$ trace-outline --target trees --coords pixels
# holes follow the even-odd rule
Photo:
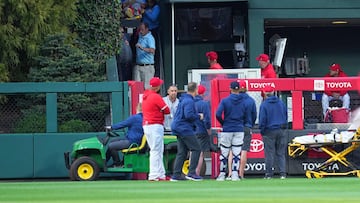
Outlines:
[[[1,0],[0,5],[0,81],[65,82],[93,82],[106,80],[105,75],[105,64],[107,59],[119,52],[120,48],[121,35],[120,31],[121,3],[117,0]],[[70,126],[78,126],[80,122],[89,119],[90,125],[83,122],[82,126],[88,128],[89,126],[95,129],[83,129],[84,131],[97,130],[96,126],[103,126],[103,123],[96,119],[104,117],[108,114],[108,101],[105,95],[71,94],[59,94],[58,99],[60,124],[68,123],[68,126],[58,126],[66,131],[72,130]],[[25,98],[22,102],[18,101],[19,106],[23,114],[22,118],[26,121],[35,121],[44,114],[43,104],[44,100],[44,95],[31,96],[31,99]],[[31,112],[37,112],[35,119],[26,117],[35,114]],[[81,110],[81,115],[73,110]],[[29,124],[28,127],[37,126]]]
[[[39,56],[34,58],[34,65],[30,70],[28,77],[31,82],[88,82],[105,81],[105,76],[98,63],[91,59],[78,48],[72,45],[72,41],[67,41],[66,35],[62,34],[54,34],[45,38],[44,42],[39,51]],[[80,94],[62,93],[57,95],[58,105],[58,119],[60,131],[75,132],[79,132],[97,131],[102,130],[105,123],[105,118],[109,112],[109,105],[107,95],[101,94]],[[45,95],[40,94],[31,96],[19,104],[28,109],[37,109],[37,114],[41,113],[45,116],[44,108],[42,109],[44,102]],[[35,119],[29,119],[34,117],[34,111],[23,111],[24,115],[20,122],[24,120],[28,122],[35,121]],[[37,131],[31,127],[38,127],[35,125],[27,125],[28,130]]]
[[[68,33],[70,27],[76,16],[76,8],[75,3],[77,0],[21,0],[2,0],[0,3],[0,81],[5,81],[9,80],[14,81],[25,81],[27,72],[28,72],[32,57],[37,55],[38,49],[39,46],[46,35],[61,32]]]

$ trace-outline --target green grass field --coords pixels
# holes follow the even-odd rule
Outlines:
[[[88,182],[54,181],[28,181],[24,182],[14,181],[4,181],[0,182],[0,202],[22,203],[29,202],[52,202],[61,203],[65,202],[88,203],[111,203],[115,202],[138,203],[186,203],[190,202],[199,203],[249,202],[278,202],[304,203],[335,202],[360,202],[360,178],[326,178],[320,179],[290,178],[283,180],[278,179],[266,180],[258,178],[250,178],[237,182],[226,181],[224,182],[219,182],[212,180],[205,180],[201,182],[184,181],[180,182],[159,182],[137,181],[113,180],[107,180]]]

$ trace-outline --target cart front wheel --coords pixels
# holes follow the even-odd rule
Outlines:
[[[70,180],[87,181],[95,180],[98,178],[100,170],[98,165],[97,164],[92,158],[88,157],[85,156],[77,159],[74,161],[70,168]]]

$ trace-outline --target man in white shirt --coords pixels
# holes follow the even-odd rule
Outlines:
[[[168,87],[167,92],[168,95],[164,97],[163,98],[164,101],[170,109],[170,114],[166,115],[165,114],[165,118],[164,127],[166,131],[171,131],[171,124],[179,103],[179,99],[177,97],[177,93],[178,89],[176,84],[173,84]]]

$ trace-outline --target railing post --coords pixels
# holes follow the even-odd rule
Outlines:
[[[58,126],[57,121],[57,93],[46,93],[46,132],[49,133],[55,133],[59,130],[57,130]]]

